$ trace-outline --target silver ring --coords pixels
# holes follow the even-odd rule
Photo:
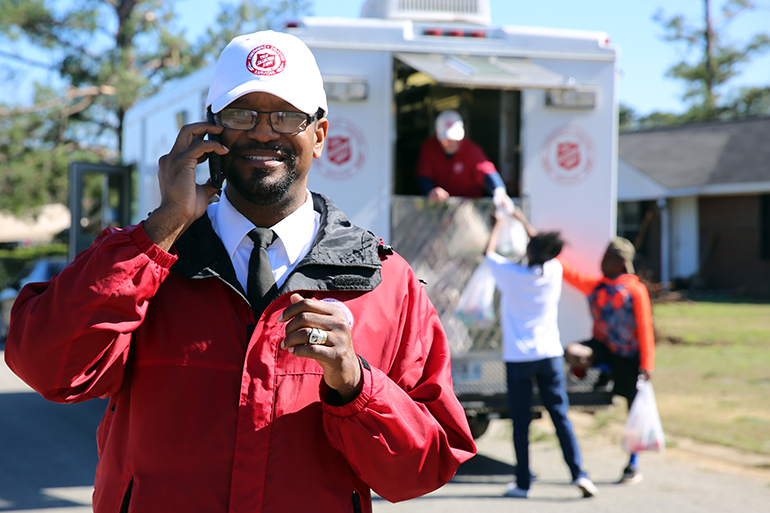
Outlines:
[[[308,340],[308,344],[315,345],[322,345],[327,341],[328,335],[327,331],[316,328],[312,328],[310,332]]]

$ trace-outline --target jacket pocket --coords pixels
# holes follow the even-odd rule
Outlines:
[[[122,505],[121,506],[120,513],[128,513],[132,490],[134,481],[133,476],[129,482],[123,497]]]

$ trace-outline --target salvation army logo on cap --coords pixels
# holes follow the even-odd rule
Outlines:
[[[320,109],[328,115],[328,107],[321,74],[314,56],[309,48],[298,38],[290,34],[267,30],[235,37],[223,50],[217,62],[213,80],[206,99],[206,107],[211,107],[213,113],[217,113],[237,99],[254,92],[263,92],[272,94],[291,104],[298,110],[312,116]]]
[[[264,76],[270,76],[275,75],[283,71],[286,64],[286,60],[284,54],[277,48],[271,45],[263,44],[253,49],[247,57],[246,65],[248,70],[255,75]]]

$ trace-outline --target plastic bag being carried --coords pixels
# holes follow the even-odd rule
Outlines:
[[[527,247],[529,240],[526,230],[522,222],[511,216],[507,215],[502,222],[496,249],[497,253],[515,262],[521,261],[526,255]]]
[[[495,316],[494,295],[496,286],[492,270],[485,259],[474,271],[460,297],[455,310],[455,315],[471,328],[487,329],[494,324]]]
[[[630,409],[623,433],[623,447],[627,452],[634,453],[641,451],[652,451],[665,452],[665,438],[656,403],[653,387],[650,381],[640,379],[637,383],[638,391]]]

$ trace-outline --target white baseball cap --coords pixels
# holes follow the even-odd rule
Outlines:
[[[465,137],[464,124],[462,118],[458,112],[454,110],[444,110],[436,117],[435,124],[436,137],[441,141],[445,140],[460,141]]]
[[[322,77],[312,52],[300,39],[290,34],[267,30],[235,37],[225,48],[220,55],[216,68],[214,79],[207,96],[206,107],[211,107],[212,112],[217,113],[235,100],[249,93],[256,92],[264,92],[272,94],[288,102],[301,111],[313,116],[320,107],[327,114],[328,110]]]

